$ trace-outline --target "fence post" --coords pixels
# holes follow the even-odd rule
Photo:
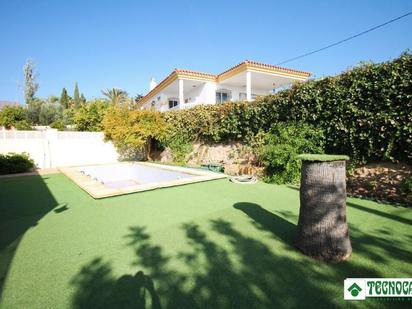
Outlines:
[[[45,153],[45,168],[47,167],[51,168],[54,167],[53,164],[53,155],[51,149],[53,149],[53,145],[57,139],[58,137],[58,130],[56,129],[47,129],[45,132],[45,141],[44,139],[45,145],[44,149]]]

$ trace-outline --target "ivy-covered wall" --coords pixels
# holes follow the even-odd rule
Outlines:
[[[337,76],[315,80],[300,84],[274,95],[265,96],[254,102],[242,102],[219,105],[204,105],[190,109],[167,112],[162,115],[174,129],[174,135],[182,136],[186,140],[209,142],[224,142],[236,140],[247,141],[261,131],[267,132],[275,124],[281,122],[305,122],[323,130],[325,138],[325,152],[335,154],[346,154],[359,163],[384,160],[393,160],[412,161],[412,55],[408,51],[395,60],[380,64],[364,63]]]

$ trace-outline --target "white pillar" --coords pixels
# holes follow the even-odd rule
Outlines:
[[[246,73],[246,97],[247,101],[251,101],[252,100],[251,85],[251,73],[252,72],[248,71]]]
[[[183,79],[179,79],[178,81],[179,85],[178,83],[179,93],[179,108],[181,109],[183,108],[184,100],[184,83]]]

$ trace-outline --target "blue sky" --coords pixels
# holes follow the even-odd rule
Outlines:
[[[186,1],[96,1],[40,1],[0,0],[0,100],[23,100],[22,90],[17,85],[23,81],[22,68],[27,58],[31,58],[36,62],[40,85],[38,96],[60,95],[63,86],[72,94],[76,80],[87,98],[99,96],[102,89],[116,87],[124,89],[133,95],[147,92],[149,80],[153,75],[158,82],[175,68],[184,68],[214,73],[218,73],[246,59],[275,64],[286,59],[337,41],[412,10],[412,2],[407,0],[343,1]],[[334,75],[363,60],[385,61],[396,57],[407,48],[412,49],[412,15],[395,23],[328,50],[284,65],[289,67],[312,72],[317,76]]]

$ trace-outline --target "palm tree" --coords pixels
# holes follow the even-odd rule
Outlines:
[[[114,105],[121,105],[127,102],[128,102],[128,93],[125,91],[121,89],[115,88],[111,88],[113,89],[107,89],[104,91],[102,91],[102,94]]]
[[[331,156],[323,155],[326,159],[319,158],[319,161],[310,161],[307,159],[303,159],[302,166],[300,194],[300,210],[297,233],[296,245],[303,253],[310,256],[321,260],[338,262],[347,259],[350,255],[352,250],[346,218],[346,175],[345,162],[346,158],[337,158],[340,156]]]

